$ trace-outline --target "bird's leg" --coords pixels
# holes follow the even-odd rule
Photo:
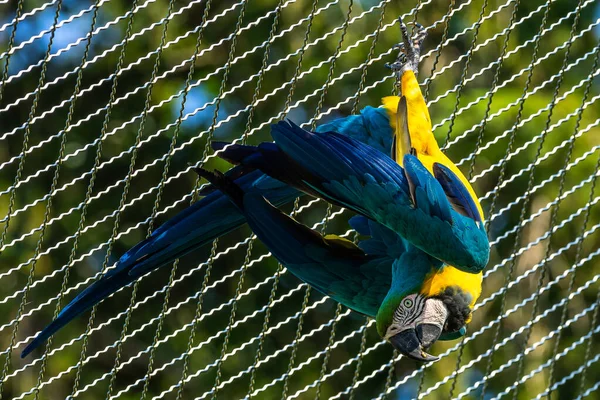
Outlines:
[[[394,71],[398,76],[399,79],[404,72],[410,70],[417,74],[421,48],[422,44],[427,36],[427,32],[421,24],[415,23],[415,24],[412,30],[412,36],[409,36],[406,24],[399,17],[398,21],[399,21],[402,38],[402,42],[394,45],[393,49],[398,49],[399,51],[396,61],[391,64],[386,64],[386,66]]]

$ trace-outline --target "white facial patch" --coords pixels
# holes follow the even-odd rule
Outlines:
[[[443,330],[446,320],[448,316],[448,311],[442,300],[433,298],[426,299],[424,310],[417,324],[425,322],[431,324],[439,326]]]
[[[426,305],[426,298],[419,294],[411,294],[404,298],[394,313],[391,325],[388,328],[386,332],[385,339],[387,339],[407,329],[414,328],[417,321],[421,319]]]
[[[434,298],[427,298],[419,294],[411,294],[403,299],[394,313],[392,323],[386,331],[385,340],[407,329],[415,329],[417,325],[425,323],[439,326],[443,331],[448,314],[448,311],[442,300]]]

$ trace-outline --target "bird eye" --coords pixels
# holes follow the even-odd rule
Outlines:
[[[404,306],[408,308],[412,307],[413,305],[413,301],[410,299],[405,299],[404,302]]]

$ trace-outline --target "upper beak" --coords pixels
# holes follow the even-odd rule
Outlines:
[[[404,355],[415,360],[424,362],[437,360],[438,358],[427,353],[423,348],[422,344],[417,336],[417,332],[413,329],[407,329],[389,338],[389,340],[394,347]]]

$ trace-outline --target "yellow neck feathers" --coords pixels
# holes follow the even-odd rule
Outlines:
[[[408,70],[403,73],[401,80],[401,91],[407,102],[407,122],[411,144],[415,150],[418,158],[433,175],[433,164],[437,162],[451,169],[459,178],[468,190],[477,205],[480,215],[484,215],[477,197],[470,183],[454,163],[441,151],[432,131],[432,125],[427,106],[422,94],[416,77],[413,71]],[[428,296],[434,296],[442,293],[447,286],[458,286],[472,296],[471,309],[481,293],[482,273],[474,274],[461,271],[451,266],[445,265],[441,269],[434,271],[428,275],[420,290],[421,294]],[[396,115],[400,98],[396,96],[390,96],[382,99],[382,103],[388,114],[391,126],[397,134]]]

